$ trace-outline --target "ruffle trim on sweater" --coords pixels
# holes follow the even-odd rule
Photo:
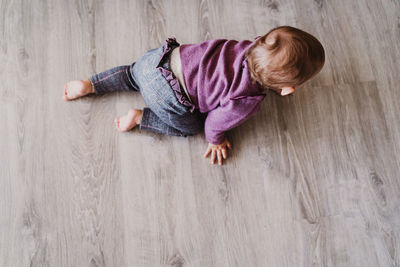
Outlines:
[[[157,68],[165,78],[168,82],[173,90],[179,102],[190,109],[190,112],[194,112],[195,108],[196,108],[194,104],[190,102],[190,101],[181,87],[178,80],[173,73],[173,72],[163,67],[162,67],[164,60],[164,59],[172,50],[180,45],[176,40],[176,38],[168,38],[165,42],[163,46],[163,52],[157,65]]]

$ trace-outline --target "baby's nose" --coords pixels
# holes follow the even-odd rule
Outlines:
[[[283,96],[291,94],[295,91],[295,87],[283,87],[281,92],[281,96]]]

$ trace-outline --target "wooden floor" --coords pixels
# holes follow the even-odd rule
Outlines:
[[[400,266],[400,23],[400,3],[396,0],[326,0],[174,1],[42,1],[0,0],[0,266],[202,266],[384,266]],[[225,166],[212,166],[202,156],[207,146],[203,134],[188,138],[169,137],[137,130],[123,135],[113,129],[113,118],[133,107],[144,107],[144,102],[138,93],[121,93],[66,102],[62,99],[64,82],[73,79],[81,79],[114,66],[130,64],[151,48],[159,47],[168,37],[175,36],[180,43],[194,43],[216,38],[251,39],[278,25],[292,25],[310,32],[321,40],[326,50],[327,61],[321,74],[289,98],[268,94],[259,115],[227,134],[234,147]]]

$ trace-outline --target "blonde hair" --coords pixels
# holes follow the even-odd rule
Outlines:
[[[274,88],[278,89],[287,86],[299,86],[319,72],[323,67],[325,60],[325,55],[323,47],[319,41],[312,35],[294,27],[286,26],[282,26],[273,29],[266,34],[255,41],[255,44],[246,51],[247,59],[252,81],[257,82],[264,88]]]

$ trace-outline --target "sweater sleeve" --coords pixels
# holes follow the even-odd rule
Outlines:
[[[232,99],[222,105],[219,106],[215,109],[209,112],[205,121],[204,132],[205,130],[205,137],[208,142],[212,144],[221,144],[225,140],[225,136],[224,132],[229,130],[239,125],[252,116],[258,113],[261,105],[261,102],[266,95],[258,95],[256,96],[248,96],[240,98]]]

